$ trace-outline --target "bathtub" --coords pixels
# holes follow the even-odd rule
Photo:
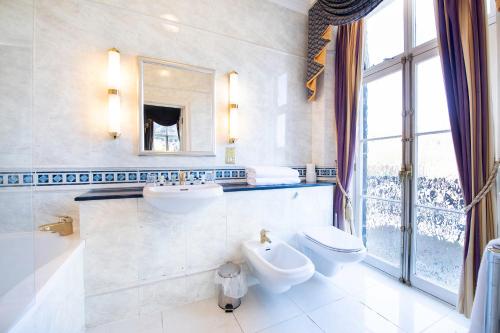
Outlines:
[[[0,257],[0,272],[7,272],[2,279],[0,295],[0,332],[19,333],[60,333],[84,332],[84,302],[83,279],[83,250],[84,244],[76,234],[64,237],[51,233],[35,231],[37,232],[13,233],[0,235],[0,253],[13,254]]]

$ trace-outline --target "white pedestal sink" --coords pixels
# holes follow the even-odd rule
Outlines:
[[[177,214],[190,212],[206,205],[213,201],[218,197],[222,196],[223,192],[222,186],[215,183],[206,183],[208,184],[188,185],[176,185],[154,186],[146,186],[143,190],[143,196],[146,202],[147,202],[158,209],[163,211]]]

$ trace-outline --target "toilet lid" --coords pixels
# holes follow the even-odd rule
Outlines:
[[[356,237],[338,229],[338,228],[331,226],[325,227],[319,227],[307,229],[304,232],[305,237],[314,242],[322,246],[335,251],[342,252],[356,252],[361,251],[364,247],[362,240]]]

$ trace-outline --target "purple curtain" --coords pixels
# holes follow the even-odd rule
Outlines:
[[[358,99],[362,67],[363,19],[352,23],[339,26],[336,41],[335,69],[336,79],[334,91],[335,123],[337,138],[337,184],[334,195],[334,227],[353,233],[351,207],[347,193],[351,182],[353,171],[355,151]]]
[[[492,141],[491,115],[489,109],[485,7],[483,0],[435,0],[437,28],[451,129],[461,185],[467,210],[463,264],[459,295],[458,310],[470,317],[481,257],[484,247],[494,236],[494,206],[491,190],[484,191],[488,186],[488,180],[494,167],[494,151]],[[472,201],[482,192],[486,193],[477,204]]]

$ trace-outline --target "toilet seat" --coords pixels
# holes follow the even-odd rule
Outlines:
[[[335,227],[331,226],[321,227],[306,229],[303,233],[308,240],[328,250],[345,253],[354,253],[362,251],[365,249],[364,245],[361,239],[342,231]]]

